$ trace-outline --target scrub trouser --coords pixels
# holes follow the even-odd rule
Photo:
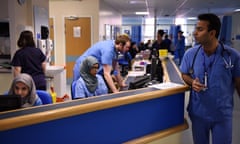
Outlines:
[[[220,121],[216,121],[206,120],[198,117],[192,116],[190,116],[190,118],[192,122],[192,132],[194,144],[209,144],[209,140],[210,134],[211,132],[212,140],[212,144],[231,144],[232,142],[232,118],[227,119]]]

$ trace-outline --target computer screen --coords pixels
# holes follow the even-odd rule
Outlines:
[[[17,95],[0,95],[0,112],[10,110],[21,108],[22,101],[21,96]]]
[[[151,81],[151,79],[149,75],[143,75],[145,76],[140,76],[135,78],[132,82],[129,83],[129,89],[135,89],[142,88],[146,87],[146,84]]]
[[[9,22],[0,22],[0,37],[9,37],[10,36],[9,31]]]
[[[151,71],[150,72],[151,76],[151,80],[154,80],[156,77],[157,63],[157,59],[154,55],[151,60]]]
[[[151,60],[151,64],[148,64],[146,68],[146,74],[150,74],[151,76],[151,80],[154,80],[160,82],[160,83],[163,82],[163,69],[161,60],[157,57],[153,56]]]

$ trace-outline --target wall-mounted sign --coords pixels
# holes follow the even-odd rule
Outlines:
[[[73,37],[78,38],[82,37],[81,36],[81,27],[77,26],[78,27],[73,27]]]

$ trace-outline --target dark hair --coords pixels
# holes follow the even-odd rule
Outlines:
[[[122,35],[117,36],[116,41],[115,39],[115,44],[120,44],[121,42],[124,46],[128,40],[129,42],[130,40],[130,39],[128,35],[124,34]]]
[[[22,48],[27,47],[36,47],[33,37],[33,33],[30,31],[27,30],[22,32],[21,33],[17,43],[18,47]]]
[[[159,29],[157,33],[162,37],[164,34],[165,33],[164,30],[160,29]]]
[[[201,14],[198,16],[198,20],[207,21],[209,23],[208,26],[208,31],[215,30],[216,30],[216,34],[215,37],[218,38],[220,31],[221,26],[221,22],[218,16],[214,14],[210,13],[205,13],[207,14]]]
[[[137,43],[133,41],[132,43],[131,41],[131,47]]]

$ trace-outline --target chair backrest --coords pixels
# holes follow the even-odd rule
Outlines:
[[[36,91],[43,104],[52,104],[53,103],[52,98],[52,97],[49,92],[42,90],[38,90]]]
[[[75,93],[76,81],[73,81],[71,84],[71,92],[72,100],[75,99]]]

